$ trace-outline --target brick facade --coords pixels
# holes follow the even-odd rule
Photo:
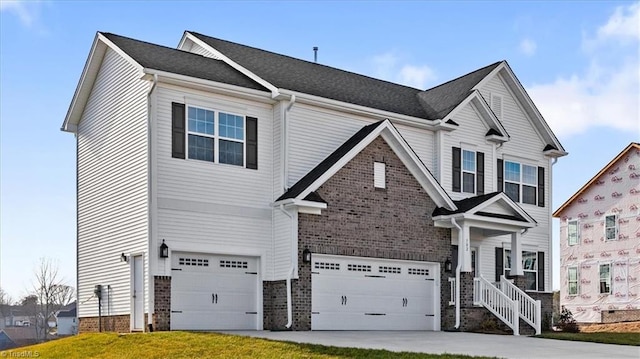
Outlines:
[[[450,229],[434,228],[431,215],[436,205],[384,140],[380,137],[370,144],[316,191],[329,205],[320,215],[300,214],[298,226],[299,254],[299,280],[292,281],[293,315],[293,330],[311,330],[311,265],[302,262],[301,254],[304,248],[309,248],[312,253],[433,262],[444,263],[451,255]],[[283,329],[286,322],[286,288],[283,281],[265,285],[270,296],[265,295],[265,313],[269,307],[274,309],[273,315],[265,315],[265,329]],[[386,163],[386,189],[375,189],[373,174],[374,161]],[[441,285],[442,310],[447,305],[449,296],[448,285]],[[447,283],[447,275],[441,265],[441,283]]]
[[[154,310],[155,312],[153,318],[154,326],[154,330],[162,331],[166,331],[170,330],[171,304],[171,276],[154,276]]]
[[[632,321],[640,321],[640,310],[637,309],[633,310],[601,310],[601,323],[612,323]]]
[[[130,316],[128,315],[105,316],[101,317],[102,325],[101,331],[105,332],[120,332],[118,333],[130,332]],[[79,317],[78,333],[92,332],[96,332],[100,331],[100,317]]]

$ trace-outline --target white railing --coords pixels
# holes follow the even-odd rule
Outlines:
[[[455,277],[450,277],[449,276],[448,281],[450,285],[450,294],[449,305],[451,306],[455,305],[456,301],[455,292],[455,285],[456,281]]]
[[[474,289],[473,293],[474,297],[474,304],[484,306],[513,330],[513,335],[519,335],[519,318],[518,311],[519,303],[509,297],[490,282],[482,277],[474,278]]]
[[[519,306],[519,316],[536,330],[536,335],[541,334],[541,300],[535,300],[502,275],[500,279],[500,290],[512,300],[517,301]]]

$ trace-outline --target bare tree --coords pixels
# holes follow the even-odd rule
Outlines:
[[[70,303],[75,298],[75,292],[74,288],[64,284],[58,273],[58,267],[51,259],[41,258],[39,267],[35,270],[35,280],[33,284],[34,295],[37,297],[38,310],[35,320],[36,329],[39,338],[46,340],[48,333],[48,319],[53,316],[64,306]]]
[[[1,287],[0,290],[0,316],[4,322],[6,320],[5,318],[10,315],[10,307],[13,303],[13,301],[9,294],[5,292]]]

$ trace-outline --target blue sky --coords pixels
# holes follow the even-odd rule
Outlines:
[[[48,257],[58,261],[61,275],[70,284],[75,286],[75,137],[59,131],[97,30],[110,32],[175,48],[185,29],[304,59],[313,60],[312,46],[319,46],[318,61],[324,64],[425,89],[499,60],[506,59],[570,154],[554,166],[554,208],[558,207],[631,141],[640,141],[640,49],[640,3],[627,1],[547,2],[383,2],[277,2],[255,1],[222,2],[184,1],[92,2],[18,1],[0,0],[0,185],[0,286],[16,300],[28,293],[39,258]]]

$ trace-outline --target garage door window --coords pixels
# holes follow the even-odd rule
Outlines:
[[[383,266],[379,266],[379,272],[382,273],[386,273],[401,274],[401,268],[399,267],[393,267]]]
[[[352,264],[348,264],[348,271],[367,272],[371,272],[371,265]]]
[[[429,274],[429,270],[427,269],[413,268],[409,268],[408,270],[408,274],[413,275],[417,275],[428,276]]]
[[[179,265],[192,266],[201,266],[208,267],[209,263],[208,259],[194,258],[181,258],[183,257],[179,258]]]
[[[222,260],[220,262],[220,267],[223,268],[237,268],[246,269],[248,266],[248,262],[244,261],[223,260]]]
[[[338,263],[320,262],[316,262],[315,265],[315,269],[337,270],[340,270],[340,264]]]

